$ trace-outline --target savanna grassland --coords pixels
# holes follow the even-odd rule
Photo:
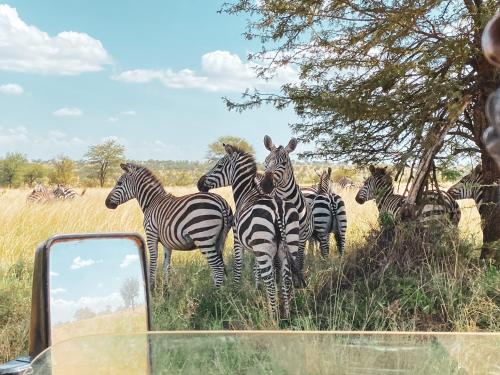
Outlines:
[[[479,216],[472,201],[462,201],[462,219],[460,225],[460,235],[443,233],[434,242],[417,238],[382,251],[372,249],[378,235],[377,211],[373,201],[361,207],[354,201],[355,191],[339,191],[346,201],[349,222],[346,255],[342,260],[338,257],[333,240],[329,260],[322,260],[311,247],[306,254],[307,289],[295,291],[292,320],[280,328],[303,330],[422,330],[449,331],[494,331],[500,329],[500,270],[478,260],[480,243]],[[30,205],[26,203],[27,190],[2,190],[0,195],[0,363],[27,352],[33,260],[36,247],[48,237],[58,233],[132,231],[143,234],[142,214],[137,203],[132,201],[114,210],[105,209],[104,201],[109,189],[88,189],[84,196],[72,202],[59,202],[42,205]],[[250,265],[251,255],[246,255],[242,285],[234,286],[232,282],[232,238],[230,234],[225,249],[225,260],[229,278],[219,291],[214,290],[208,265],[198,251],[173,253],[169,289],[154,292],[153,323],[156,330],[203,329],[280,329],[267,313],[265,292],[255,289]],[[166,188],[177,196],[194,192],[196,187]],[[230,189],[216,190],[233,204]]]

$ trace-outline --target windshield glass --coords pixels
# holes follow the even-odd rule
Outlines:
[[[365,333],[275,332],[254,332],[159,332],[144,334],[104,336],[90,336],[69,340],[55,345],[44,352],[33,362],[34,374],[115,374],[132,373],[136,374],[159,373],[250,374],[272,373],[277,374],[378,374],[382,373],[429,374],[492,374],[500,369],[498,354],[500,347],[500,334],[457,334]]]

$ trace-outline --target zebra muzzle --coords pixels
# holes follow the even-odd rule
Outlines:
[[[263,177],[260,184],[261,188],[264,193],[268,194],[272,193],[272,192],[274,188],[274,174],[271,172],[266,172]]]
[[[116,208],[118,205],[110,200],[108,197],[105,202],[106,207],[109,209],[116,209]]]
[[[197,184],[197,187],[200,192],[208,192],[209,190],[209,188],[206,183],[206,177],[204,176],[202,176],[199,180]]]

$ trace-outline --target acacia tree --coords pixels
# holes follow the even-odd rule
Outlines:
[[[249,142],[242,138],[233,136],[222,136],[208,146],[207,159],[210,161],[215,161],[227,154],[226,153],[223,144],[230,144],[238,147],[244,151],[249,153],[254,154],[255,152],[252,146]]]
[[[101,188],[103,187],[110,172],[118,168],[120,163],[124,160],[125,147],[121,145],[115,140],[111,139],[97,145],[91,146],[85,156],[86,161],[88,162],[93,171],[93,173],[98,180]]]
[[[500,171],[486,150],[481,137],[488,124],[484,113],[487,96],[500,85],[500,76],[495,68],[486,61],[481,51],[480,41],[483,28],[496,10],[496,0],[423,0],[408,2],[373,0],[241,0],[223,6],[223,10],[230,14],[245,13],[250,15],[245,38],[260,40],[263,49],[249,58],[266,62],[259,71],[260,76],[269,76],[280,66],[291,64],[298,69],[297,81],[284,84],[278,94],[256,91],[246,92],[241,103],[225,98],[229,109],[242,110],[269,103],[280,109],[291,105],[301,120],[291,126],[302,141],[314,141],[317,148],[303,155],[352,161],[359,165],[384,161],[402,167],[423,159],[423,178],[427,178],[431,163],[443,166],[448,161],[472,154],[482,161],[485,183],[489,185],[500,178]],[[500,208],[498,202],[497,187],[487,187],[484,196],[487,203],[480,212],[484,225],[484,243],[500,240]]]
[[[74,181],[75,177],[75,170],[76,166],[74,161],[68,157],[63,155],[59,155],[52,163],[52,169],[49,175],[49,182],[53,184],[58,184],[69,185]]]
[[[46,174],[46,169],[44,165],[40,163],[29,163],[25,168],[23,174],[23,179],[26,184],[31,188],[37,180],[43,179]]]
[[[7,153],[4,159],[0,163],[0,177],[3,183],[7,184],[11,189],[14,184],[20,182],[21,173],[27,162],[26,156],[21,153],[16,152],[12,153]]]

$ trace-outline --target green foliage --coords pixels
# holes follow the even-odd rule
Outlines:
[[[216,141],[208,145],[207,159],[212,162],[218,160],[226,154],[223,144],[229,144],[238,147],[244,151],[254,154],[255,152],[251,144],[242,138],[233,136],[222,136],[224,137],[219,137]]]
[[[27,184],[31,188],[37,181],[41,181],[47,174],[47,169],[43,164],[39,163],[30,163],[24,168],[23,175],[23,182]]]
[[[70,185],[74,182],[75,178],[75,170],[76,166],[75,162],[68,157],[60,154],[52,164],[52,168],[49,174],[49,182],[52,184],[57,184]]]
[[[111,139],[104,142],[98,145],[90,146],[88,151],[85,156],[86,161],[91,169],[91,176],[97,179],[101,187],[105,186],[106,181],[110,174],[118,170],[120,163],[124,161],[125,157],[124,158],[125,147],[121,145],[115,140]]]
[[[4,159],[0,163],[0,180],[2,184],[8,185],[8,187],[19,186],[22,180],[22,172],[27,162],[26,156],[21,153],[16,152],[12,153],[7,153]]]
[[[445,168],[440,171],[441,176],[444,181],[451,182],[456,181],[461,177],[462,173],[461,171],[451,168]]]
[[[332,181],[337,182],[340,178],[345,177],[355,180],[359,173],[357,169],[353,167],[344,166],[340,166],[332,170],[332,172],[331,177]]]

